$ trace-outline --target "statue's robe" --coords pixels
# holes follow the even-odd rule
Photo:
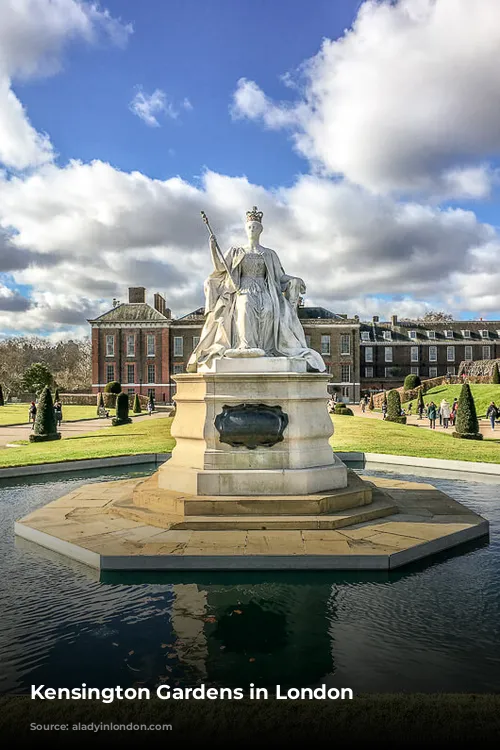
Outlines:
[[[236,290],[240,286],[241,270],[241,262],[246,252],[240,247],[232,247],[226,255],[225,259],[229,274],[220,261],[205,283],[205,311],[206,319],[199,342],[192,354],[187,365],[187,372],[196,372],[198,364],[210,365],[213,359],[222,357],[226,350],[237,347],[234,325]],[[274,313],[274,356],[305,358],[312,369],[323,372],[326,368],[321,355],[317,352],[307,347],[304,331],[298,317],[296,306],[287,299],[287,290],[296,279],[285,274],[277,254],[272,249],[264,248],[262,252],[267,271],[265,281],[272,302]]]

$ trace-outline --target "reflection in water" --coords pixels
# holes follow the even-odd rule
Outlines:
[[[500,592],[498,586],[500,570],[498,485],[445,478],[432,482],[491,521],[490,544],[482,540],[458,551],[394,572],[153,573],[143,574],[105,573],[100,576],[93,570],[22,540],[13,541],[13,520],[86,482],[124,477],[122,468],[101,474],[92,471],[78,476],[0,483],[0,691],[23,692],[32,684],[72,687],[84,682],[95,687],[143,685],[153,688],[160,682],[183,686],[202,682],[223,686],[309,686],[321,683],[360,691],[498,691],[500,687]]]

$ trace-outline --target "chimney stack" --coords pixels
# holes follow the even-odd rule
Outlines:
[[[398,318],[397,320],[397,315],[392,315],[391,318],[391,324],[393,327],[397,326]]]
[[[165,315],[166,305],[165,298],[160,294],[155,292],[154,297],[154,309],[156,310],[163,315]]]
[[[132,287],[128,289],[129,293],[129,303],[145,303],[145,291],[146,291],[144,287]]]
[[[378,315],[374,315],[372,319],[373,323],[378,323],[379,321],[379,317]]]

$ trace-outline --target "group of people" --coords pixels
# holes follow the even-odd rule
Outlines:
[[[57,426],[61,426],[63,416],[62,413],[62,402],[57,399],[53,406],[54,410],[54,414]],[[31,425],[31,429],[34,429],[36,419],[37,411],[37,405],[35,401],[31,401],[29,409],[29,422]]]

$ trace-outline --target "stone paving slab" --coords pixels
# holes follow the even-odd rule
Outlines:
[[[333,528],[248,529],[235,527],[216,530],[175,529],[175,516],[163,527],[145,522],[147,514],[138,519],[125,517],[120,510],[143,479],[123,480],[86,485],[32,513],[16,524],[17,535],[101,570],[123,570],[326,569],[351,570],[392,569],[489,534],[488,521],[428,484],[371,477],[365,481],[373,487],[374,503],[385,502],[393,509],[386,517],[358,521],[353,515],[350,525]],[[335,514],[331,514],[331,523],[335,523]]]

